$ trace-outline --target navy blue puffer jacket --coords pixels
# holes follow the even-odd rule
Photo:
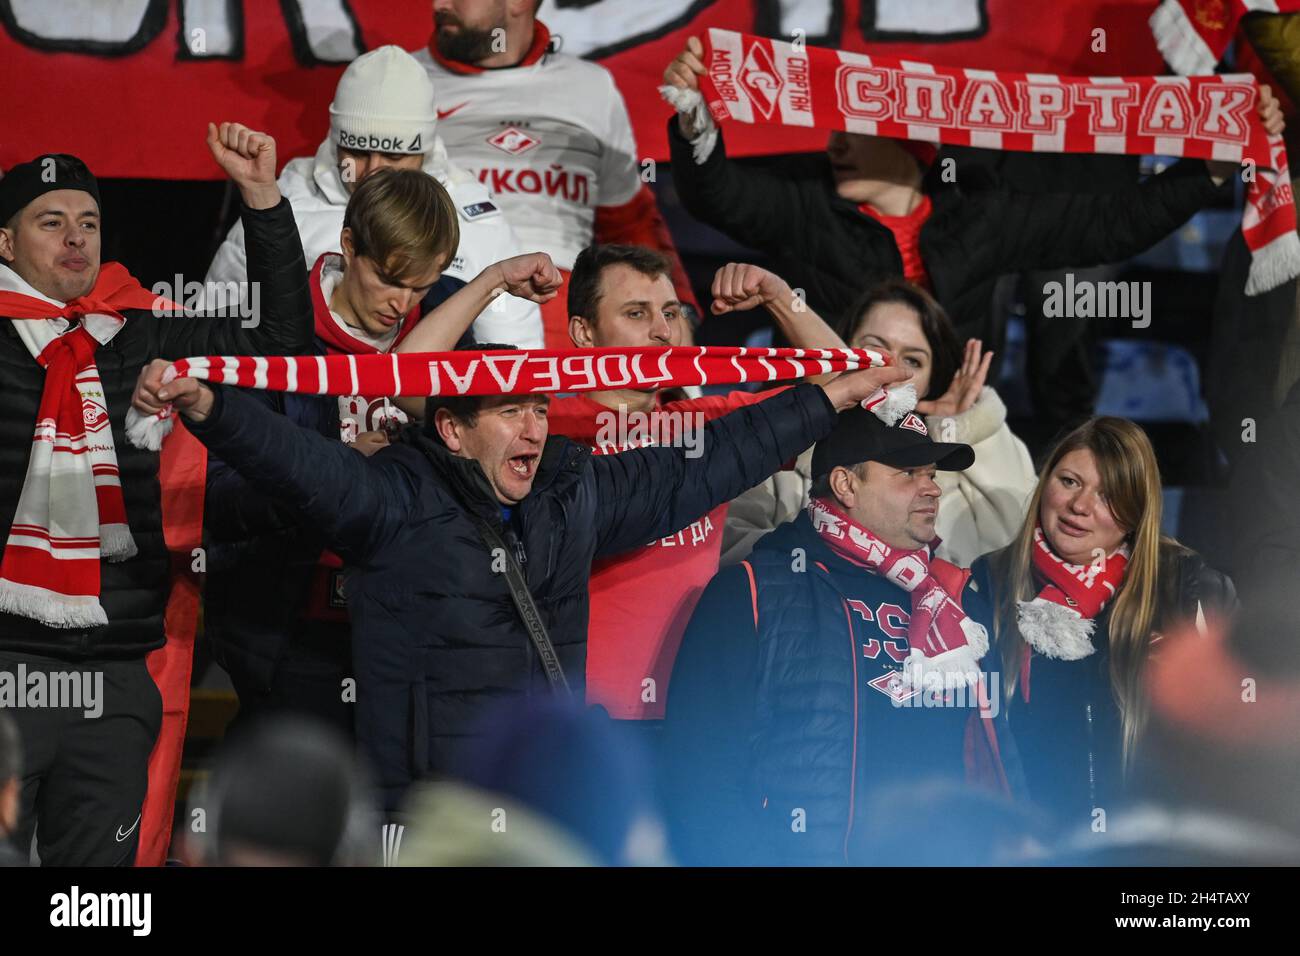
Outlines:
[[[211,416],[190,431],[258,488],[290,506],[319,529],[327,544],[348,562],[346,589],[352,623],[357,684],[357,734],[376,767],[388,806],[396,806],[410,781],[444,769],[483,711],[492,704],[548,690],[545,673],[512,601],[505,576],[492,570],[493,559],[469,515],[471,511],[499,524],[501,510],[477,461],[456,457],[414,426],[398,442],[369,458],[298,426],[235,389],[219,389]],[[560,437],[548,439],[531,492],[514,511],[529,587],[571,685],[580,694],[585,670],[590,566],[593,558],[625,551],[677,530],[762,480],[834,427],[835,413],[821,388],[805,384],[707,424],[701,457],[687,458],[683,449],[652,447],[609,456],[591,456],[589,450]]]

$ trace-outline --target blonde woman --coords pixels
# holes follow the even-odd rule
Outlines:
[[[1140,427],[1122,418],[1102,417],[1081,425],[1058,443],[1043,467],[1022,528],[1011,545],[980,558],[972,569],[976,585],[994,607],[994,647],[1002,658],[1006,712],[1021,758],[1029,797],[1071,828],[1092,823],[1097,809],[1112,811],[1122,794],[1126,772],[1139,753],[1146,716],[1143,671],[1159,635],[1178,621],[1231,611],[1236,602],[1232,583],[1197,554],[1161,533],[1162,491],[1157,463],[1149,439]]]

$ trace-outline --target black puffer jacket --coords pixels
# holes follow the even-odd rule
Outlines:
[[[0,650],[56,656],[72,659],[137,657],[164,643],[163,612],[169,588],[169,561],[163,539],[157,453],[135,449],[124,435],[125,417],[141,368],[156,358],[176,359],[196,355],[300,354],[311,346],[312,312],[300,237],[287,199],[272,210],[242,210],[249,252],[250,281],[260,282],[262,313],[256,326],[242,327],[240,318],[157,317],[144,310],[127,311],[125,327],[95,354],[109,413],[129,524],[140,553],[133,559],[119,563],[101,562],[101,599],[109,624],[87,630],[50,628],[23,617],[0,613]],[[24,481],[45,374],[26,349],[11,321],[0,319],[0,549],[7,538]]]
[[[190,430],[214,452],[264,492],[296,508],[348,564],[345,586],[352,626],[357,695],[357,735],[374,763],[388,808],[397,807],[408,784],[425,773],[445,770],[484,709],[520,696],[548,692],[544,670],[511,599],[505,575],[493,570],[493,558],[468,513],[501,526],[501,510],[477,461],[458,458],[411,426],[395,444],[368,458],[339,442],[297,426],[236,389],[218,389],[213,413]],[[514,511],[509,526],[523,544],[527,582],[571,686],[580,695],[585,671],[590,567],[593,558],[629,550],[681,528],[766,477],[832,429],[835,413],[821,388],[804,384],[707,424],[701,457],[688,459],[680,448],[654,447],[601,457],[561,437],[548,439],[531,492]]]
[[[933,166],[922,187],[934,207],[919,236],[920,251],[935,293],[963,335],[984,335],[993,280],[1005,273],[1116,262],[1138,254],[1172,232],[1219,193],[1201,160],[1185,160],[1142,183],[1101,195],[1073,192],[1066,181],[1059,192],[1019,193],[989,180],[986,163],[957,162],[957,183],[942,183],[940,164]],[[674,186],[689,213],[735,240],[774,256],[792,286],[805,288],[808,303],[829,317],[840,317],[861,292],[882,279],[903,274],[903,264],[891,231],[851,202],[837,197],[827,158],[791,163],[788,175],[735,163],[726,157],[722,136],[703,164],[697,165],[675,119],[668,121]]]
[[[1029,701],[1024,700],[1023,670],[1012,698],[1006,705],[1006,715],[1020,755],[1029,798],[1053,815],[1061,826],[1077,830],[1092,825],[1094,808],[1111,809],[1118,807],[1127,791],[1122,767],[1121,715],[1112,688],[1108,639],[1112,601],[1096,619],[1092,641],[1096,652],[1078,661],[1063,661],[1032,653],[1029,664]],[[1208,565],[1198,554],[1169,540],[1162,545],[1154,632],[1164,632],[1180,621],[1197,618],[1198,606],[1205,615],[1232,613],[1237,603],[1232,580]],[[1012,551],[1009,547],[977,559],[972,569],[974,581],[995,609]]]

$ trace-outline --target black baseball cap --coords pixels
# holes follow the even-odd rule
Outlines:
[[[930,436],[923,417],[915,412],[906,413],[894,426],[888,426],[873,413],[857,405],[839,415],[834,431],[815,446],[812,462],[812,477],[819,478],[838,466],[851,467],[867,461],[874,461],[896,468],[909,468],[935,464],[939,470],[958,471],[966,469],[975,462],[974,450],[967,444],[934,442]]]
[[[87,192],[101,205],[97,181],[81,159],[69,154],[44,154],[28,162],[14,166],[0,177],[0,227],[8,222],[11,217],[41,195],[52,191],[69,189]]]

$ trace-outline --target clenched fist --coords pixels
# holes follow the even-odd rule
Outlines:
[[[498,272],[494,284],[511,295],[544,304],[554,298],[563,281],[560,271],[547,254],[538,252],[516,256],[498,262],[493,266]]]
[[[252,130],[240,124],[225,122],[218,125],[208,123],[207,144],[214,160],[239,187],[246,206],[256,209],[272,208],[280,202],[280,195],[276,182],[276,147],[274,139],[268,134]]]
[[[712,298],[711,311],[717,315],[744,310],[771,303],[778,300],[788,303],[793,299],[793,292],[785,281],[773,273],[752,264],[740,263],[728,263],[717,271],[711,289]]]

